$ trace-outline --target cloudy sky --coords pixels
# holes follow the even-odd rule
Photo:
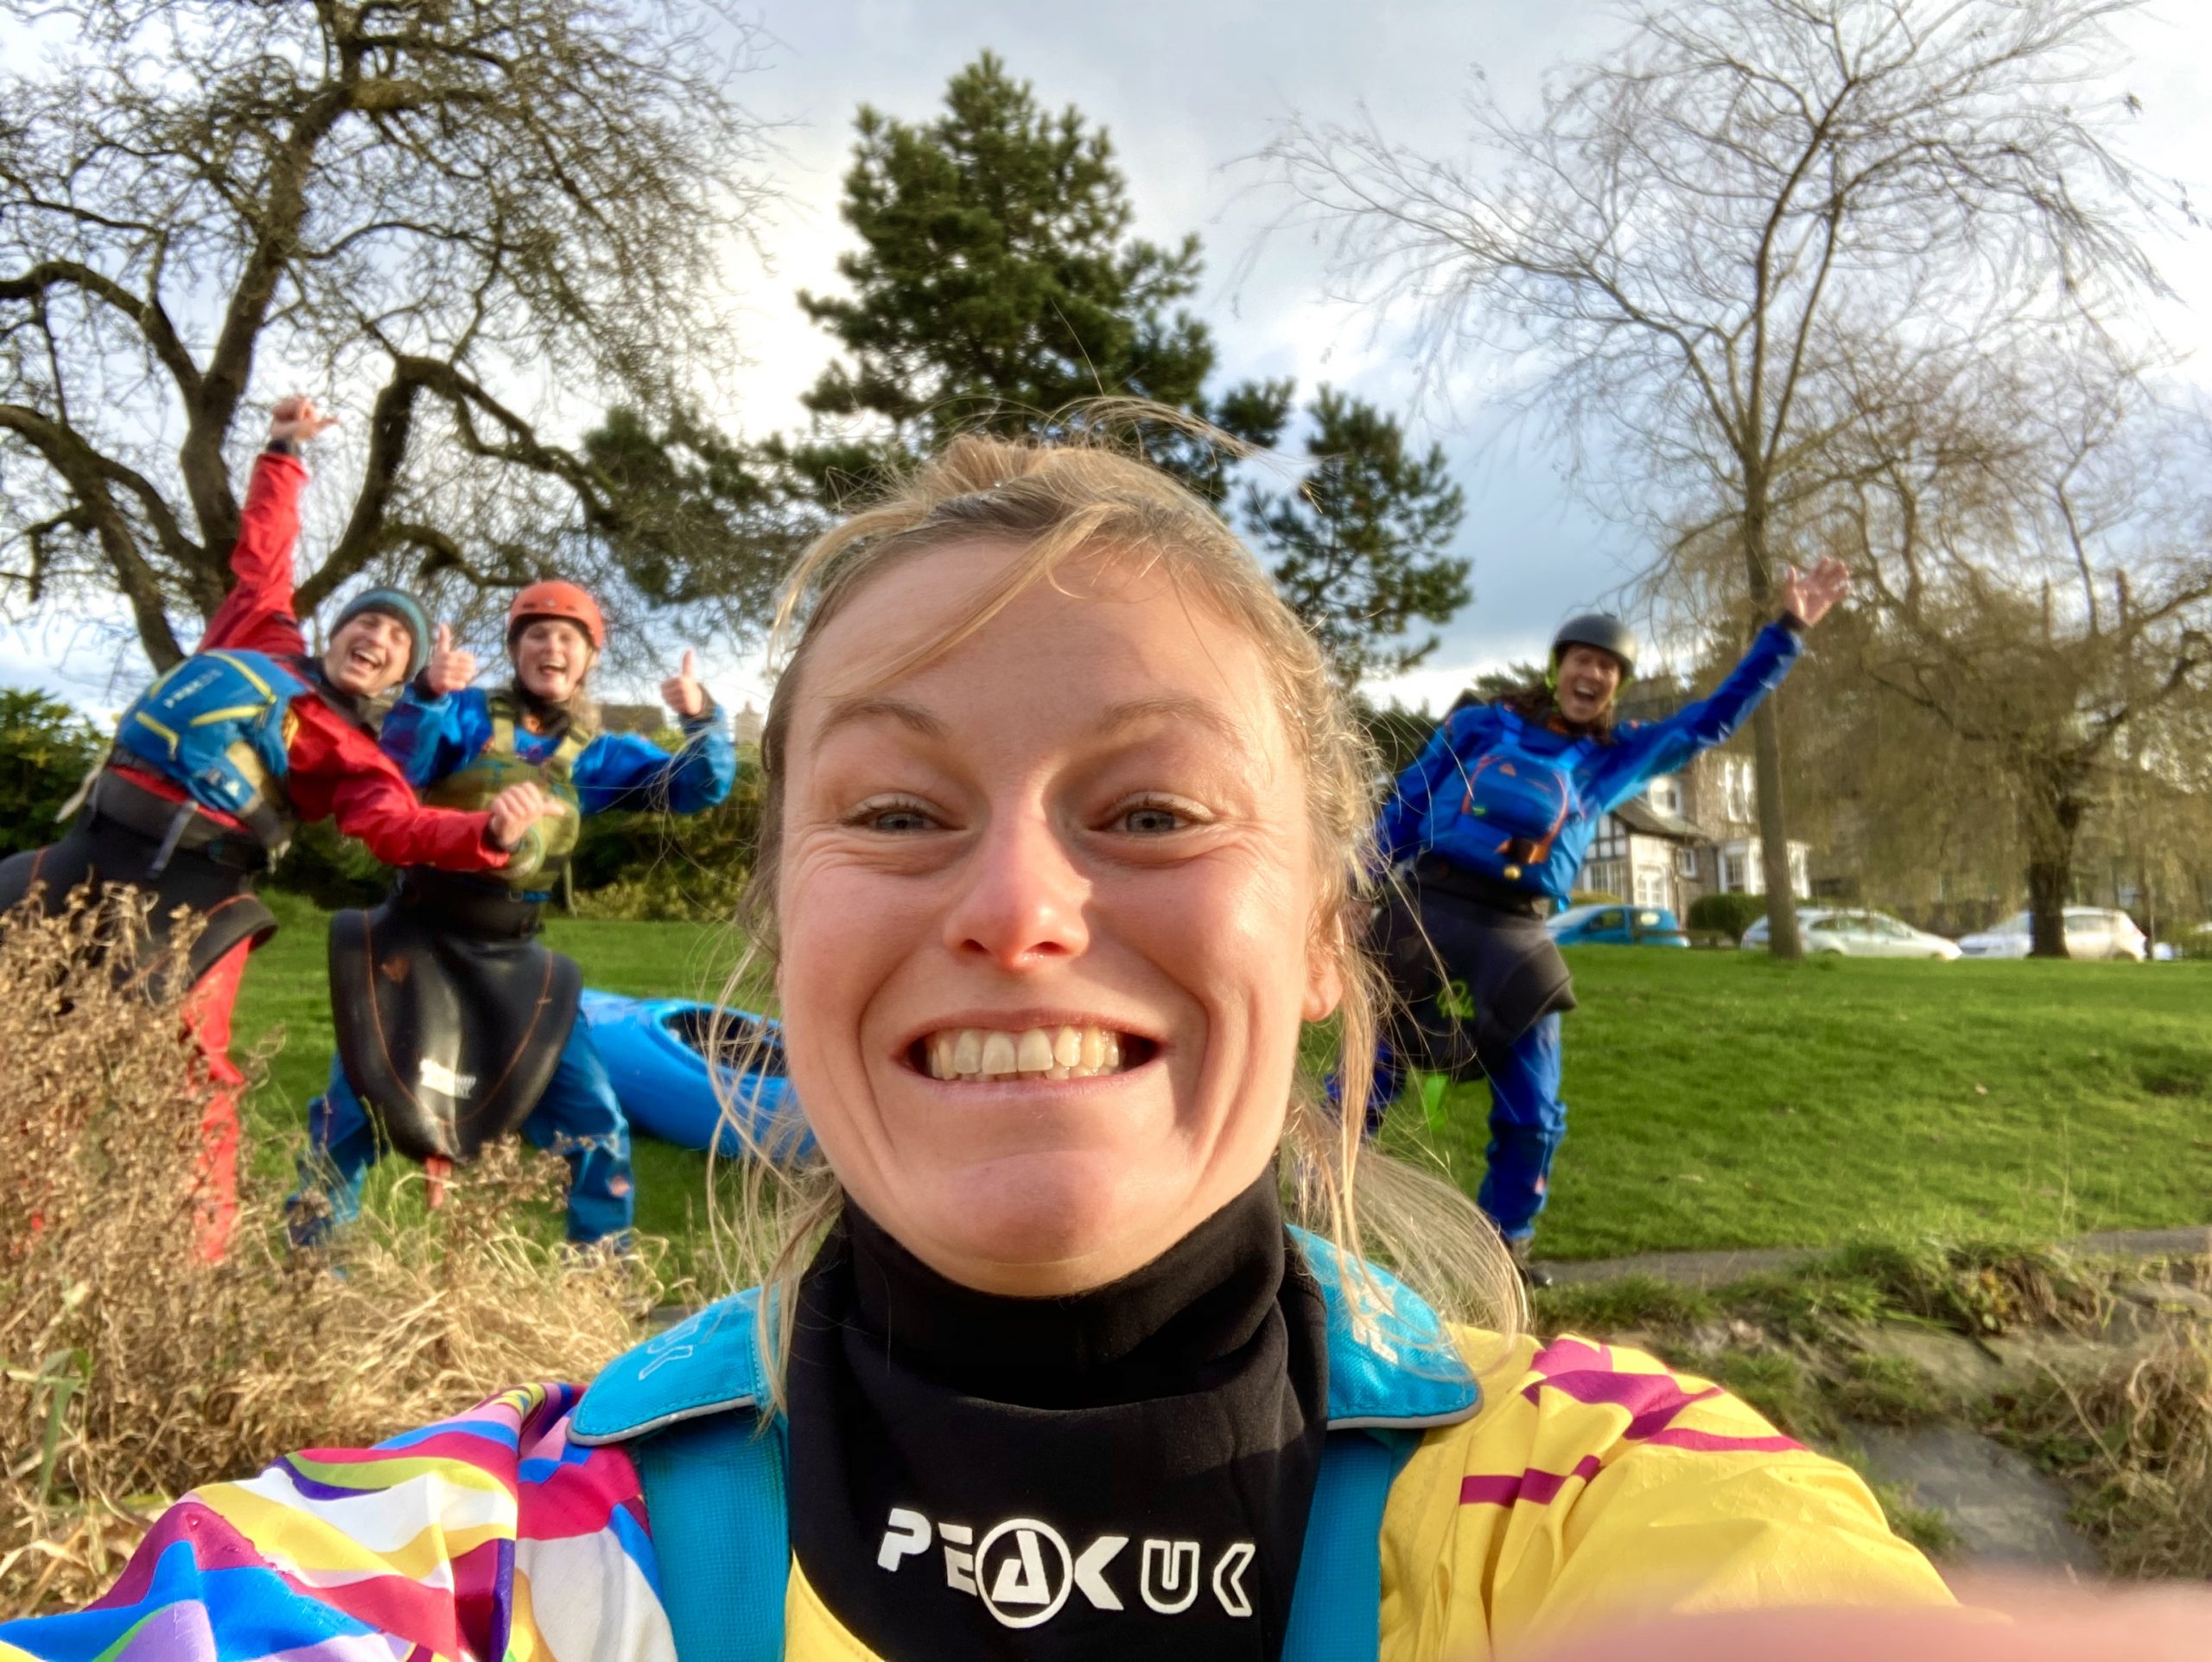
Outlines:
[[[1141,233],[1166,241],[1193,230],[1205,240],[1208,272],[1195,308],[1215,328],[1226,376],[1294,375],[1306,392],[1325,379],[1395,409],[1412,399],[1414,376],[1402,330],[1331,302],[1320,252],[1294,235],[1265,234],[1282,205],[1243,164],[1288,113],[1348,118],[1363,103],[1388,133],[1431,153],[1452,153],[1463,135],[1462,98],[1478,70],[1509,104],[1534,100],[1546,68],[1597,52],[1621,31],[1620,12],[1604,0],[1370,0],[1357,7],[1307,0],[1109,0],[1105,4],[1043,5],[1015,0],[774,0],[755,13],[768,37],[764,63],[741,89],[753,111],[781,124],[773,171],[782,194],[762,232],[774,269],[736,253],[732,271],[746,301],[749,365],[734,377],[729,424],[758,434],[798,421],[797,395],[827,360],[830,344],[791,303],[795,290],[835,288],[834,258],[849,240],[836,211],[855,107],[864,100],[902,118],[927,118],[950,76],[982,48],[994,49],[1052,106],[1072,103],[1112,133],[1131,185]],[[1637,551],[1630,536],[1576,503],[1535,436],[1486,419],[1477,385],[1415,411],[1416,432],[1445,443],[1470,498],[1460,550],[1474,562],[1475,602],[1450,627],[1430,666],[1384,690],[1437,706],[1478,668],[1538,653],[1557,620],[1615,587]],[[2113,85],[2143,100],[2128,146],[2158,175],[2202,178],[2212,120],[2201,91],[2212,44],[2212,10],[2196,0],[2165,0],[2125,29],[2130,60]],[[67,653],[67,632],[51,628],[0,641],[0,679],[52,685],[95,705],[111,704],[112,651]],[[2171,337],[2195,346],[2212,320],[2212,252],[2202,239],[2161,251],[2182,302],[2162,323]],[[759,691],[754,669],[702,642],[732,699]]]

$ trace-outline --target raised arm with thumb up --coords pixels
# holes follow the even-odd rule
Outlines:
[[[451,626],[442,624],[437,627],[435,646],[423,672],[424,684],[433,696],[442,697],[468,686],[477,674],[477,660],[473,653],[454,647]]]
[[[698,678],[696,650],[686,648],[677,672],[663,683],[660,690],[663,699],[680,719],[693,719],[704,713],[709,704],[708,696]]]

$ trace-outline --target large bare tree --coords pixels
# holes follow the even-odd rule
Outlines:
[[[2109,290],[2157,282],[2132,229],[2145,203],[2127,166],[2111,147],[2093,82],[2109,60],[2108,24],[2137,0],[1683,0],[1640,10],[1619,47],[1567,74],[1529,118],[1507,111],[1482,87],[1470,103],[1474,151],[1464,160],[1425,156],[1394,142],[1376,123],[1291,123],[1268,151],[1305,219],[1330,228],[1348,294],[1376,305],[1415,307],[1425,365],[1440,376],[1471,349],[1497,354],[1512,385],[1575,443],[1582,479],[1611,508],[1630,496],[1622,474],[1641,472],[1643,512],[1666,544],[1687,525],[1693,542],[1722,521],[1739,555],[1750,600],[1770,608],[1783,555],[1775,521],[1834,482],[1820,385],[1869,334],[1939,343],[2024,308],[2101,304]],[[1764,869],[1777,956],[1800,950],[1789,887],[1777,709],[1770,700],[1754,716]]]
[[[120,595],[152,662],[164,667],[224,595],[239,515],[232,471],[255,432],[247,401],[306,386],[348,410],[358,484],[300,589],[304,609],[366,570],[397,564],[496,589],[535,576],[554,548],[630,530],[623,490],[567,433],[610,403],[681,407],[698,366],[727,348],[721,273],[756,198],[761,133],[731,90],[749,33],[716,15],[656,0],[61,0],[34,9],[20,37],[44,48],[0,81],[0,593],[18,610]]]
[[[2212,455],[2202,412],[2162,407],[2142,377],[2094,340],[2061,337],[1997,354],[1961,354],[1952,373],[1930,379],[1924,360],[1911,387],[1868,378],[1862,390],[1864,467],[1831,506],[1829,531],[1850,557],[1878,616],[1861,659],[1878,686],[1930,716],[1977,758],[2010,812],[2028,893],[2036,955],[2065,957],[2064,907],[2073,896],[2076,854],[2091,817],[2129,804],[2187,802],[2205,781],[2202,766],[2177,742],[2212,711],[2212,516],[2200,483]]]

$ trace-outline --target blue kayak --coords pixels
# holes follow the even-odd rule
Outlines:
[[[781,1155],[785,1143],[792,1158],[810,1151],[813,1141],[795,1112],[782,1124],[788,1097],[779,1022],[753,1013],[686,1000],[639,999],[587,988],[581,1007],[618,1099],[635,1128],[667,1143],[737,1159],[747,1153],[746,1141],[724,1113],[742,1117],[755,1142]]]

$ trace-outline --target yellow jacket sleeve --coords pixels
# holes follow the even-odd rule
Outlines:
[[[1491,1658],[1589,1626],[1656,1614],[1780,1605],[1916,1605],[1949,1602],[1948,1590],[1922,1555],[1891,1531],[1872,1494],[1850,1469],[1783,1437],[1744,1403],[1698,1377],[1675,1373],[1644,1353],[1565,1338],[1546,1347],[1520,1340],[1484,1375],[1484,1406],[1472,1421],[1428,1434],[1393,1488],[1383,1523],[1382,1662]]]

